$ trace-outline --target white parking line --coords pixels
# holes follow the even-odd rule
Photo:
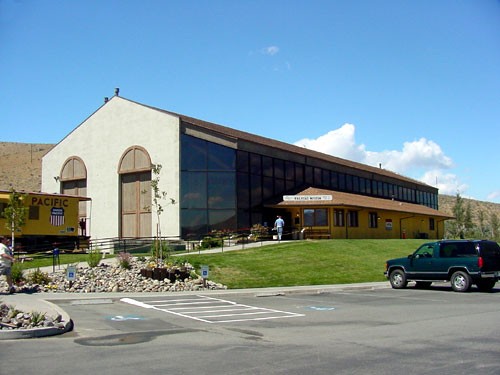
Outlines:
[[[208,323],[222,323],[263,320],[296,317],[304,316],[304,314],[295,313],[272,309],[258,307],[241,304],[235,302],[199,295],[194,297],[178,298],[168,298],[157,300],[140,301],[135,299],[127,298],[123,298],[119,301],[141,307],[161,311],[183,317]]]

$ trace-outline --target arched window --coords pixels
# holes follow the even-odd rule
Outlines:
[[[85,197],[87,196],[87,170],[85,164],[82,159],[76,156],[72,156],[65,161],[61,170],[59,178],[60,180],[60,192],[63,194],[80,196]],[[79,206],[79,219],[80,223],[79,234],[84,236],[87,235],[87,201],[80,201]]]

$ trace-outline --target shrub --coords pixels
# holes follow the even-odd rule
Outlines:
[[[221,247],[223,239],[214,237],[213,237],[208,236],[203,238],[200,244],[200,248],[203,249],[218,247]]]
[[[45,319],[46,315],[47,314],[39,312],[35,311],[32,311],[31,316],[31,322],[34,327],[38,326],[41,322],[42,324]]]
[[[252,238],[255,242],[261,239],[269,237],[269,229],[266,227],[260,224],[254,224],[250,230]]]
[[[25,281],[25,279],[22,266],[20,263],[13,263],[11,269],[11,274],[13,283],[18,284],[19,284]]]
[[[171,252],[171,248],[170,244],[166,241],[165,240],[161,241],[161,250],[160,247],[160,242],[157,238],[152,242],[151,247],[151,257],[156,260],[157,264],[161,258],[161,260],[168,260]]]
[[[90,268],[93,268],[98,266],[100,262],[101,258],[101,255],[100,250],[97,246],[96,248],[89,250],[88,256],[87,258],[87,262]]]
[[[120,252],[117,256],[119,263],[121,267],[128,270],[131,269],[131,263],[132,257],[130,253],[126,252]]]
[[[50,283],[52,281],[48,273],[42,272],[38,267],[36,270],[31,273],[28,277],[28,281],[33,284],[37,284],[42,285]]]

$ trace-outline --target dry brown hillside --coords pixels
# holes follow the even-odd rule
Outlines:
[[[486,221],[489,221],[492,213],[495,213],[500,219],[500,204],[489,202],[469,199],[463,198],[465,205],[470,204],[474,224],[478,225],[478,212],[482,211]],[[456,200],[456,196],[443,195],[439,195],[439,204],[440,210],[448,214],[453,215],[452,210],[455,204]]]
[[[17,190],[34,191],[40,191],[41,185],[41,157],[54,145],[50,144],[38,144],[16,143],[0,142],[0,190],[8,190],[12,187]],[[466,204],[470,202],[473,214],[474,223],[477,224],[477,212],[482,209],[485,218],[489,218],[494,211],[500,218],[500,204],[474,200],[464,199]],[[440,195],[439,200],[440,211],[452,216],[452,209],[456,199],[454,196]]]
[[[0,190],[9,190],[13,188],[18,191],[22,190],[29,191],[40,191],[41,185],[41,157],[54,145],[50,144],[36,144],[18,143],[0,142]]]

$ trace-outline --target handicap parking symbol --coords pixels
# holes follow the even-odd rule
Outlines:
[[[307,307],[308,310],[319,311],[331,311],[336,309],[334,307],[326,306],[311,306]]]

